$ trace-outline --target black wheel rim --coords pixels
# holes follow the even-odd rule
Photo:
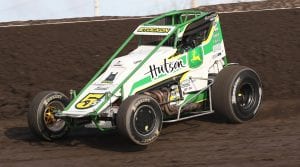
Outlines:
[[[136,110],[136,111],[134,115],[134,119],[133,124],[135,129],[140,135],[144,135],[151,134],[151,133],[154,129],[156,124],[156,114],[154,110],[151,106],[145,105],[141,106]]]
[[[255,102],[255,91],[253,85],[250,83],[245,83],[241,85],[237,91],[236,95],[237,103],[240,108],[245,111],[249,110],[253,105]]]
[[[261,97],[259,80],[254,76],[251,73],[247,75],[249,76],[242,77],[236,80],[235,86],[234,87],[232,97],[233,95],[232,102],[235,114],[236,114],[237,118],[241,120],[242,121],[247,121],[251,119],[256,115],[260,101]]]

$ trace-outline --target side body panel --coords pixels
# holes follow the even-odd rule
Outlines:
[[[223,60],[227,58],[226,57],[225,49],[220,25],[219,16],[215,17],[207,39],[199,45],[185,53],[177,55],[169,55],[169,57],[162,56],[156,57],[152,57],[149,63],[145,64],[144,68],[135,75],[140,77],[132,77],[124,86],[124,90],[123,99],[127,97],[152,86],[158,83],[177,75],[182,74],[182,78],[180,79],[180,83],[184,96],[184,101],[195,94],[191,92],[199,91],[207,86],[207,80],[202,80],[198,78],[208,78],[208,74],[213,73],[217,73],[222,69],[226,62]],[[164,67],[165,64],[170,65],[181,61],[182,67],[174,72],[167,73]],[[206,95],[200,93],[199,97],[194,98],[191,102],[198,102],[206,99]],[[159,68],[152,73],[148,71],[153,71],[154,67]],[[159,76],[153,74],[160,73],[157,71],[162,71]],[[143,76],[142,79],[137,79],[141,77],[139,76]]]

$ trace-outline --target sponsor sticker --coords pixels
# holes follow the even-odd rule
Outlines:
[[[203,60],[203,55],[200,53],[202,52],[201,48],[197,47],[195,48],[194,49],[189,51],[188,53],[188,57],[189,67],[192,68],[198,68],[201,64],[202,66]]]
[[[181,82],[181,88],[183,91],[184,92],[189,92],[193,90],[194,90],[194,88],[192,84],[193,82],[193,80],[189,79],[187,79]]]
[[[119,72],[113,73],[115,72],[111,72],[107,78],[103,81],[100,83],[113,83],[113,82],[116,77],[118,73]]]
[[[166,28],[152,27],[142,27],[138,28],[137,32],[146,32],[161,33],[167,33],[172,29],[170,28]]]
[[[134,32],[134,34],[139,35],[158,35],[162,36],[167,35],[172,32],[172,30],[176,27],[172,26],[139,26]]]
[[[157,78],[163,75],[175,72],[182,68],[186,67],[185,64],[182,59],[180,59],[173,61],[167,61],[167,59],[164,59],[163,64],[158,65],[154,64],[149,66],[149,70],[146,74],[150,73],[152,78]]]

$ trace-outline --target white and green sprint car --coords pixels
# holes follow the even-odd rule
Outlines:
[[[116,129],[126,138],[138,145],[148,145],[157,139],[161,132],[163,123],[170,123],[214,113],[218,113],[234,123],[242,123],[255,117],[261,102],[262,94],[262,85],[258,74],[251,68],[227,62],[219,17],[216,13],[209,13],[196,10],[184,10],[182,11],[173,11],[154,18],[140,25],[136,29],[79,93],[72,91],[70,98],[57,91],[44,91],[36,95],[31,104],[28,116],[29,128],[38,136],[49,141],[61,138],[74,127],[83,126],[101,130]],[[132,46],[131,42],[136,42],[135,48],[129,52],[121,54],[128,46]]]

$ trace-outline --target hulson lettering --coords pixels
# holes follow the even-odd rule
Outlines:
[[[164,74],[166,74],[174,72],[181,68],[185,67],[185,66],[182,60],[181,59],[171,62],[167,62],[166,58],[165,60],[164,58],[163,64],[162,64],[158,66],[154,64],[149,66],[149,70],[146,74],[150,73],[152,78],[156,78],[161,75]]]

